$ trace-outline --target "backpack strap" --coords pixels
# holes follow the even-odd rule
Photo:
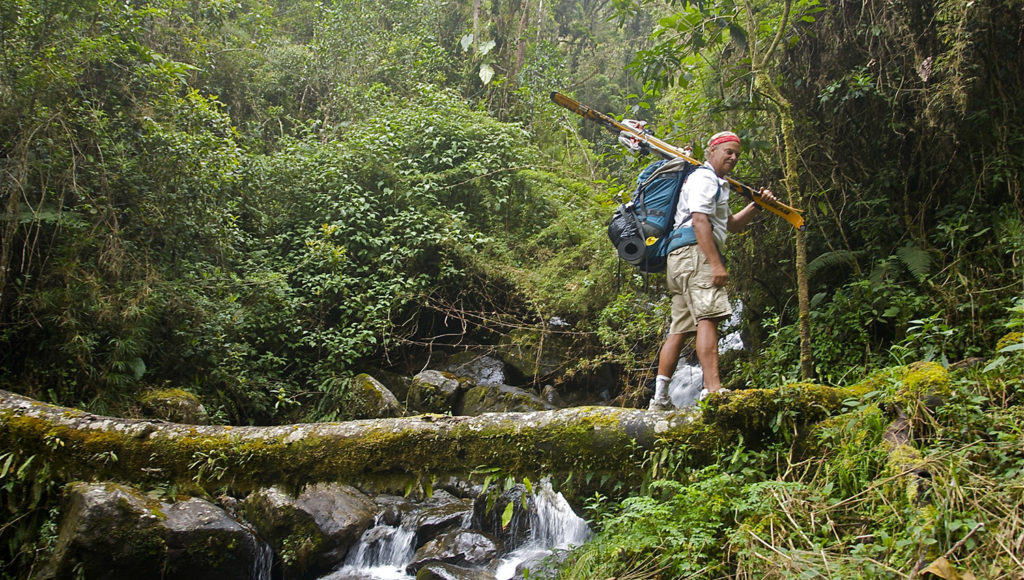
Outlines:
[[[692,225],[687,226],[684,225],[674,229],[668,235],[669,240],[667,250],[667,254],[681,247],[692,245],[697,243],[696,237]],[[721,192],[721,182],[717,179],[717,172],[715,175],[718,185],[715,196],[716,204],[720,198]],[[696,169],[705,168],[714,171],[713,169],[705,165],[701,165]],[[692,213],[690,221],[692,223]]]

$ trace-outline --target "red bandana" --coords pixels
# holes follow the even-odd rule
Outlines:
[[[713,147],[726,142],[733,142],[740,143],[740,140],[738,136],[734,134],[729,133],[724,135],[718,136],[712,139],[709,144],[709,148]]]

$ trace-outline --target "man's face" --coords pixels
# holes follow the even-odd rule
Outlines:
[[[730,141],[715,146],[708,152],[707,159],[720,177],[723,177],[732,171],[738,161],[741,151],[741,144]]]

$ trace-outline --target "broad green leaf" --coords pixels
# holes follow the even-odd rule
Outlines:
[[[480,66],[479,76],[483,84],[485,85],[489,84],[492,79],[494,75],[494,71],[492,67],[488,64],[485,63]]]
[[[140,380],[146,372],[147,368],[144,361],[140,357],[136,357],[128,363],[133,375],[136,380]]]
[[[512,518],[514,511],[514,502],[509,502],[506,506],[502,515],[502,528],[505,529],[507,528]]]
[[[0,468],[0,480],[6,477],[8,473],[14,458],[14,453],[6,453],[6,460],[2,468]]]

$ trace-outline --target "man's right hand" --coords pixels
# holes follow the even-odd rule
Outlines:
[[[724,265],[719,261],[716,265],[712,262],[711,266],[712,272],[712,284],[717,287],[722,287],[726,286],[729,280],[729,275]],[[709,262],[713,261],[709,257]]]

